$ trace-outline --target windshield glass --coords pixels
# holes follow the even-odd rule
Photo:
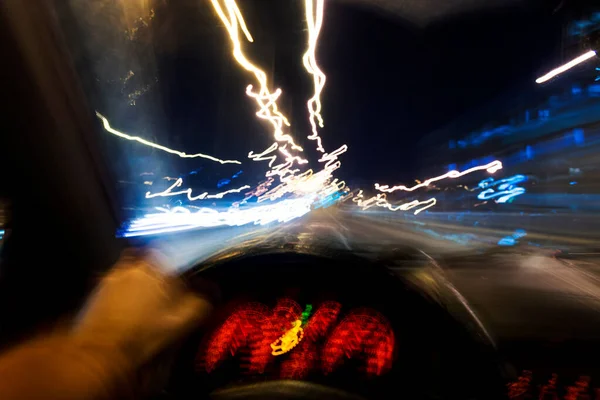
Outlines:
[[[600,104],[600,66],[595,51],[600,43],[600,9],[587,3],[496,0],[487,2],[449,1],[426,5],[419,2],[298,0],[294,1],[85,1],[73,0],[56,4],[56,13],[96,123],[101,152],[109,163],[120,200],[123,226],[116,235],[127,237],[161,236],[169,240],[178,233],[226,227],[244,227],[232,236],[287,222],[335,205],[335,212],[389,224],[400,223],[437,244],[435,249],[522,245],[558,248],[593,248],[598,237],[597,139]],[[216,240],[210,251],[232,243]]]

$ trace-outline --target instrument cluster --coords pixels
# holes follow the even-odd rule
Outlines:
[[[301,304],[288,296],[275,301],[272,307],[259,302],[249,301],[230,306],[228,311],[217,325],[205,337],[196,356],[196,371],[208,374],[217,374],[220,369],[234,368],[244,375],[265,375],[274,379],[307,379],[316,374],[327,376],[349,368],[355,370],[364,377],[376,377],[386,374],[392,367],[396,345],[396,337],[386,317],[372,308],[361,307],[346,309],[338,301],[326,300],[313,304]]]

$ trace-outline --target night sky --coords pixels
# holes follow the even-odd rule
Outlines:
[[[558,1],[507,1],[505,5],[440,17],[431,21],[408,17],[343,1],[326,1],[325,19],[317,55],[319,64],[328,77],[322,97],[325,128],[321,132],[326,149],[332,150],[347,142],[350,148],[343,158],[339,175],[350,182],[398,182],[420,177],[413,164],[420,158],[414,146],[422,136],[475,109],[510,88],[528,87],[539,74],[555,66],[560,56],[561,23],[565,16],[564,7],[557,10]],[[138,38],[136,46],[141,49],[151,47],[157,83],[150,94],[139,100],[135,110],[116,116],[122,129],[137,130],[142,119],[151,127],[168,133],[158,136],[159,140],[189,152],[202,151],[224,158],[237,158],[259,171],[266,167],[245,159],[249,150],[261,151],[272,143],[270,130],[255,117],[255,105],[245,96],[245,87],[253,81],[232,59],[228,36],[208,1],[158,2],[148,39]],[[314,159],[314,144],[305,139],[309,130],[305,102],[312,94],[312,84],[302,65],[306,36],[302,1],[243,0],[239,3],[255,42],[246,46],[249,56],[265,69],[275,85],[284,91],[279,106],[290,119],[295,137]],[[137,67],[151,77],[145,62]]]

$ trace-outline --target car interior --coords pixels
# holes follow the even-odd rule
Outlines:
[[[163,399],[380,399],[384,398],[485,399],[505,398],[510,372],[484,331],[457,298],[443,302],[454,294],[435,292],[436,265],[413,248],[404,248],[397,253],[404,257],[400,268],[397,261],[341,251],[276,242],[271,247],[228,249],[187,270],[182,277],[192,290],[202,290],[204,280],[216,283],[220,289],[215,313],[209,324],[198,328],[182,343],[177,343],[175,362],[162,365],[170,371],[167,387],[156,397]],[[2,251],[0,278],[0,350],[72,316],[100,277],[114,263],[123,249],[136,243],[115,236],[120,219],[107,161],[96,149],[96,138],[93,134],[96,117],[86,106],[85,97],[47,1],[31,0],[0,7],[0,16],[4,59],[2,73],[4,104],[12,105],[3,122],[0,195],[11,210]],[[411,269],[412,265],[426,266],[426,277]]]

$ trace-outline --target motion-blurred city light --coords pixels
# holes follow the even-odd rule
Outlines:
[[[595,56],[596,56],[596,52],[592,50],[584,54],[555,69],[540,77],[536,79],[536,83],[540,84],[545,82],[564,72],[585,61]]]

